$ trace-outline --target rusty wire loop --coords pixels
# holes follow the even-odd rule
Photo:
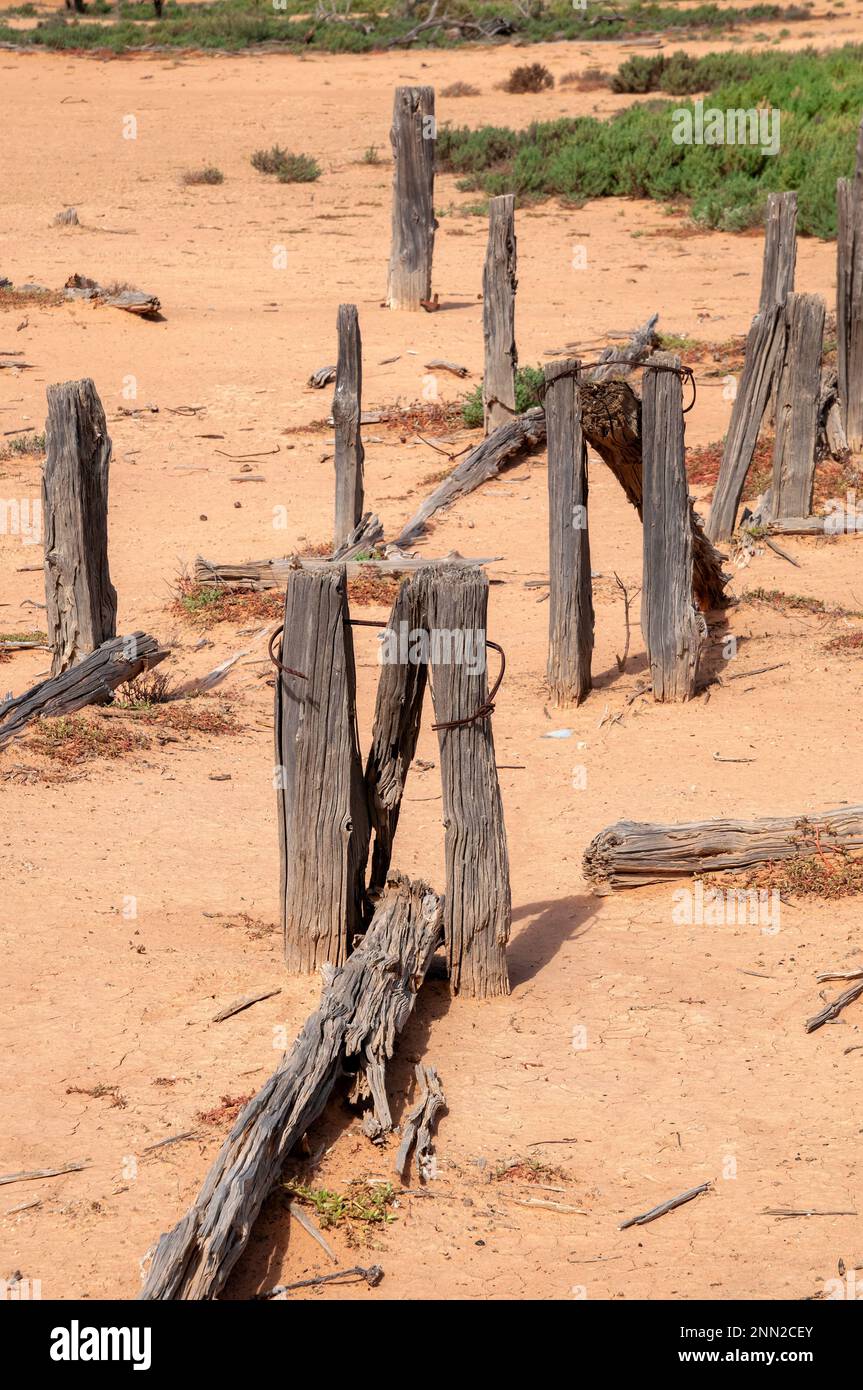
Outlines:
[[[540,402],[544,406],[545,398],[549,385],[562,378],[579,378],[587,371],[611,365],[627,366],[632,370],[647,370],[671,372],[678,376],[682,385],[688,383],[692,390],[692,401],[683,409],[682,414],[689,413],[695,405],[697,392],[695,375],[692,368],[685,365],[675,366],[671,364],[647,362],[640,363],[624,358],[610,358],[590,363],[580,363],[576,370],[561,371],[550,381],[544,381],[535,389]]]
[[[294,676],[307,681],[307,676],[300,672],[284,666],[278,658],[274,655],[273,649],[276,639],[284,632],[284,623],[274,630],[270,637],[268,645],[268,654],[271,661],[284,675]]]
[[[486,638],[486,647],[494,649],[500,655],[501,661],[500,671],[494,684],[482,705],[472,714],[462,718],[449,721],[433,723],[431,727],[434,731],[455,729],[468,726],[473,723],[488,718],[494,713],[495,707],[494,701],[503,680],[506,668],[506,659],[504,650],[500,645]]]

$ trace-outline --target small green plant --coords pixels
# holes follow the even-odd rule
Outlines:
[[[258,149],[251,156],[251,164],[260,173],[271,175],[277,174],[282,167],[287,157],[288,152],[278,145],[274,145],[268,149]]]
[[[296,1181],[286,1182],[284,1186],[290,1197],[314,1209],[323,1229],[354,1222],[364,1223],[368,1225],[387,1224],[394,1220],[388,1209],[396,1198],[392,1183],[371,1183],[358,1180],[350,1183],[348,1193],[340,1193],[324,1188],[315,1189]]]
[[[181,176],[181,182],[186,186],[209,185],[219,185],[224,183],[224,173],[215,166],[208,165],[198,170],[186,170]]]
[[[362,159],[363,163],[369,165],[376,166],[382,163],[379,153],[378,146],[374,145],[369,145],[364,152]]]
[[[541,398],[540,394],[544,375],[541,367],[522,367],[517,369],[515,383],[515,399],[516,413],[520,414],[534,406],[540,404]],[[482,393],[482,386],[478,385],[465,399],[462,408],[462,415],[465,425],[471,428],[482,427],[484,417]]]
[[[4,451],[0,451],[0,458],[9,458],[17,456],[40,456],[45,452],[46,444],[46,436],[44,432],[29,432],[10,440]]]
[[[316,181],[320,176],[322,171],[316,160],[310,156],[302,154],[289,154],[277,174],[278,181],[284,183],[303,183]]]

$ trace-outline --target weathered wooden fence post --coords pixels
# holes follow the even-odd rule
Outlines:
[[[687,701],[695,692],[699,651],[707,628],[692,602],[693,557],[689,499],[686,479],[681,379],[676,371],[681,359],[669,353],[657,353],[645,363],[642,398],[643,460],[643,583],[641,624],[650,664],[654,697],[658,701]]]
[[[547,672],[550,689],[557,704],[581,703],[590,691],[594,628],[588,519],[587,449],[582,435],[577,360],[567,359],[545,366],[545,404],[548,450],[549,532],[549,648]]]
[[[434,235],[437,224],[434,213],[434,182],[436,130],[434,89],[430,86],[406,87],[396,88],[390,139],[394,158],[391,256],[389,264],[387,302],[390,308],[419,310],[422,301],[431,299]]]
[[[775,304],[784,304],[789,293],[793,291],[796,261],[797,192],[792,192],[772,193],[768,196],[761,289],[759,307],[759,313]]]
[[[365,780],[372,827],[375,835],[368,892],[373,899],[382,892],[386,884],[405,783],[416,748],[428,671],[427,661],[415,659],[417,635],[426,631],[419,584],[415,578],[403,582],[393,606],[379,654],[381,668],[378,682],[372,739],[366,766]]]
[[[432,689],[440,749],[445,835],[446,881],[444,923],[452,992],[476,998],[509,994],[506,954],[511,918],[508,853],[490,717],[485,649],[489,579],[478,567],[441,564],[422,569],[417,579],[428,629]]]
[[[515,412],[515,375],[517,364],[517,350],[515,338],[515,295],[517,286],[516,271],[517,266],[514,212],[515,196],[508,194],[491,198],[489,206],[489,232],[483,275],[483,309],[484,363],[483,393],[484,425],[486,434],[513,419]]]
[[[785,309],[786,322],[785,353],[776,388],[776,421],[770,513],[771,518],[806,518],[811,511],[821,388],[821,365],[825,311],[824,301],[819,295],[790,293],[787,298]]]
[[[733,406],[717,482],[705,530],[711,542],[725,539],[733,533],[747,474],[752,461],[762,421],[767,408],[778,364],[782,358],[785,329],[784,305],[774,304],[755,315],[747,338],[743,371]]]
[[[47,387],[46,461],[42,486],[45,579],[48,639],[53,651],[51,673],[54,677],[82,660],[116,634],[117,595],[110,581],[107,532],[108,478],[111,447],[104,411],[92,380],[84,379]]]
[[[356,305],[344,304],[338,308],[338,363],[332,411],[335,428],[335,505],[334,550],[338,550],[360,522],[363,513],[364,491],[364,451],[361,437],[362,345]]]
[[[838,179],[837,186],[837,353],[838,385],[844,426],[849,446],[854,452],[863,449],[863,121],[858,132],[855,176],[851,179]]]
[[[278,795],[282,915],[286,963],[293,972],[312,972],[325,962],[343,965],[364,911],[364,874],[369,842],[369,827],[356,729],[354,655],[347,600],[345,569],[339,567],[330,571],[294,571],[288,576],[275,703],[275,783]]]

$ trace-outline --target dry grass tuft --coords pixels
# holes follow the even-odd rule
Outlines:
[[[360,606],[386,605],[391,606],[398,592],[400,581],[400,576],[379,574],[369,567],[363,567],[359,574],[348,581],[348,594],[350,602]]]
[[[179,179],[184,186],[219,185],[224,184],[224,173],[215,166],[208,165],[198,170],[185,170]]]
[[[241,623],[251,620],[277,621],[283,616],[284,598],[280,590],[253,591],[225,586],[200,584],[188,576],[182,576],[177,581],[176,594],[170,608],[171,613],[198,628],[205,628],[220,622]]]
[[[479,89],[469,83],[461,81],[457,81],[440,90],[440,96],[447,98],[456,98],[477,96],[480,95]]]
[[[553,76],[547,67],[541,63],[537,62],[516,67],[512,70],[505,82],[501,84],[502,89],[512,94],[535,94],[554,86],[554,80]]]
[[[208,1111],[198,1112],[197,1119],[201,1122],[220,1127],[231,1124],[235,1121],[242,1108],[248,1103],[254,1093],[251,1092],[245,1095],[234,1097],[227,1095],[222,1096],[219,1105]]]
[[[100,758],[109,759],[121,758],[134,751],[151,746],[146,736],[118,721],[106,722],[90,713],[78,713],[70,715],[39,720],[30,734],[30,745],[32,749],[64,765],[72,765]]]

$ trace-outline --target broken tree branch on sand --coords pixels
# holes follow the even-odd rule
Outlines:
[[[103,644],[83,660],[60,675],[37,684],[23,694],[0,705],[0,747],[19,734],[30,721],[39,717],[67,715],[87,705],[106,703],[116,687],[135,678],[161,661],[168,654],[153,637],[141,632],[136,632],[128,636],[115,638]]]
[[[421,1092],[419,1101],[409,1114],[403,1126],[402,1137],[395,1161],[395,1170],[405,1179],[408,1171],[411,1148],[415,1145],[414,1157],[418,1176],[422,1178],[426,1176],[431,1159],[431,1139],[438,1114],[446,1109],[446,1102],[440,1078],[435,1068],[418,1063],[415,1069],[415,1076]]]
[[[361,1066],[380,1072],[393,1051],[395,1038],[412,1012],[419,987],[442,936],[442,902],[424,883],[392,874],[365,937],[341,969],[325,968],[325,984],[319,1008],[311,1015],[275,1073],[239,1114],[192,1207],[171,1231],[159,1238],[141,1300],[215,1299],[245,1247],[253,1225],[289,1154],[324,1108],[348,1058],[358,1059]]]
[[[723,819],[675,824],[659,824],[619,821],[596,835],[583,854],[583,874],[598,894],[690,876],[745,869],[757,864],[794,858],[810,858],[835,848],[847,851],[863,848],[863,805],[808,816],[763,818],[750,821]]]

